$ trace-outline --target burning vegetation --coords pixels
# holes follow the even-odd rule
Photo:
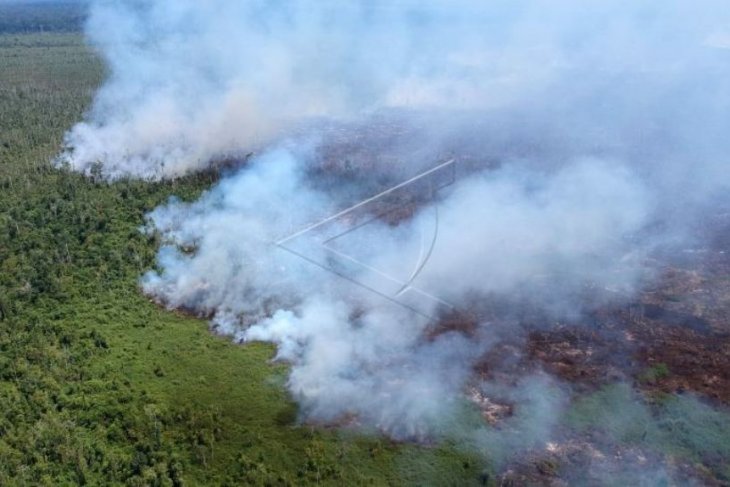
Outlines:
[[[396,441],[460,445],[490,466],[478,481],[507,483],[584,484],[728,483],[730,450],[728,423],[728,196],[728,14],[719,0],[704,0],[691,8],[676,2],[663,9],[647,2],[524,1],[495,5],[474,1],[313,3],[302,0],[225,2],[215,7],[197,2],[158,0],[145,7],[133,1],[94,3],[86,31],[105,55],[111,73],[85,120],[70,129],[56,164],[110,181],[128,178],[165,180],[216,167],[221,177],[195,201],[169,200],[146,214],[143,233],[161,243],[155,265],[139,279],[142,291],[160,304],[208,318],[212,329],[240,344],[275,343],[277,360],[290,366],[284,385],[298,405],[298,423],[372,429]]]

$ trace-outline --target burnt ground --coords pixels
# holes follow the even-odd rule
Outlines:
[[[652,277],[639,293],[618,295],[570,320],[553,319],[516,297],[509,302],[479,298],[470,309],[445,316],[431,329],[431,336],[454,331],[473,336],[485,323],[489,324],[492,345],[476,366],[476,376],[492,384],[514,385],[523,377],[537,373],[547,373],[569,389],[574,401],[616,384],[626,385],[636,396],[632,399],[653,408],[667,397],[689,396],[721,411],[730,412],[730,212],[718,209],[697,225],[695,239],[701,246],[664,252],[658,251],[646,259],[645,266]],[[497,485],[629,485],[639,479],[646,485],[701,485],[730,486],[730,435],[720,440],[729,442],[718,450],[728,453],[728,459],[713,452],[673,454],[670,447],[662,449],[642,438],[633,443],[606,437],[600,427],[565,433],[543,447],[521,452],[512,461],[498,467]],[[484,394],[474,389],[468,394],[490,424],[499,430],[515,413],[516,405],[505,399]],[[353,180],[366,180],[363,169],[381,173],[376,163],[368,160],[368,151],[346,151],[357,160],[345,166],[344,172],[352,171]],[[409,218],[420,202],[400,195],[399,213],[388,213],[384,219],[394,225]],[[468,158],[461,163],[465,172],[494,166],[487,161],[474,165]],[[342,177],[342,166],[326,166],[322,171],[337,179]],[[323,161],[339,161],[340,155],[335,151],[324,156]],[[484,478],[485,486],[496,480]],[[376,181],[375,186],[393,182]]]
[[[688,259],[680,265],[662,265],[657,283],[640,293],[637,300],[623,306],[596,311],[587,319],[590,323],[558,324],[548,329],[530,332],[527,346],[528,356],[562,379],[589,387],[620,378],[631,378],[639,388],[648,392],[682,393],[690,391],[730,406],[730,253],[720,249],[703,249],[701,258]]]
[[[476,376],[491,383],[513,385],[522,377],[536,373],[547,373],[569,389],[573,401],[616,384],[626,385],[642,401],[651,406],[667,397],[692,397],[720,411],[730,412],[730,209],[717,208],[696,226],[697,246],[653,255],[644,263],[653,277],[640,293],[620,297],[569,320],[552,319],[518,300],[487,302],[482,298],[468,311],[445,316],[432,328],[431,336],[454,331],[470,335],[478,333],[482,323],[489,323],[492,345],[476,366]],[[639,477],[645,485],[705,485],[730,486],[730,459],[708,454],[692,457],[659,452],[642,441],[631,443],[606,437],[599,427],[559,434],[551,443],[524,451],[498,469],[498,479],[484,478],[485,485],[630,485]],[[385,130],[363,131],[363,127],[332,127],[329,136],[334,142],[321,146],[310,175],[313,184],[329,192],[345,206],[413,175],[389,171],[407,155],[420,154],[417,147],[404,146],[403,140],[419,139],[397,122]],[[474,389],[468,394],[487,421],[497,429],[514,415],[516,405],[505,399],[484,394]],[[386,210],[368,208],[393,225],[410,218],[421,202],[406,193],[397,195],[401,202],[387,201]],[[440,162],[458,153],[462,175],[500,165],[483,157],[442,147]],[[433,162],[432,146],[425,151]]]
[[[525,332],[519,337],[502,340],[484,356],[477,370],[483,377],[495,381],[509,381],[529,371],[542,370],[568,384],[575,398],[591,394],[613,384],[626,384],[648,404],[659,403],[667,398],[691,396],[717,410],[728,412],[730,405],[730,227],[725,220],[707,247],[684,250],[665,260],[653,259],[650,264],[656,272],[652,283],[631,300],[595,309],[578,320],[536,324],[522,318],[512,323]],[[499,481],[500,485],[605,485],[608,477],[618,481],[628,471],[633,471],[649,485],[730,485],[730,458],[707,455],[692,459],[657,453],[651,448],[620,443],[602,438],[599,428],[578,434],[567,434],[542,448],[526,452],[503,469]],[[512,414],[512,405],[495,403],[483,397],[476,401],[488,422],[497,425]],[[463,320],[462,330],[470,330],[472,320]]]
[[[730,405],[730,280],[719,276],[701,275],[696,271],[668,268],[657,288],[642,293],[639,300],[621,309],[596,312],[591,326],[559,324],[550,329],[530,332],[528,343],[529,357],[539,362],[549,371],[567,381],[592,386],[620,378],[633,378],[637,386],[645,390],[672,393],[695,392]],[[707,300],[716,302],[714,306],[707,306]]]

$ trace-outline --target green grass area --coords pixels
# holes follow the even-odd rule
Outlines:
[[[138,277],[153,265],[158,242],[138,232],[145,214],[173,194],[191,200],[214,181],[209,173],[161,183],[124,181],[108,184],[52,167],[49,160],[58,152],[64,131],[81,118],[104,74],[102,65],[84,45],[80,34],[0,34],[0,411],[0,485],[442,485],[468,485],[477,482],[483,463],[451,446],[429,447],[393,443],[379,436],[296,425],[296,407],[285,393],[286,367],[270,363],[274,348],[261,344],[241,346],[209,334],[205,321],[161,309],[138,292]]]
[[[638,380],[641,382],[647,384],[655,384],[656,382],[671,376],[671,372],[666,364],[662,363],[659,363],[655,365],[648,368],[638,375]]]

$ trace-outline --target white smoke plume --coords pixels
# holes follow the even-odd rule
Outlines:
[[[476,75],[482,68],[483,59],[471,59],[468,47],[481,34],[469,17],[476,6],[465,1],[458,11],[439,1],[423,9],[419,2],[348,2],[288,0],[280,3],[261,0],[200,2],[188,0],[143,2],[94,2],[87,28],[91,42],[104,54],[111,76],[97,96],[88,121],[77,125],[67,136],[68,151],[60,160],[82,171],[101,161],[108,176],[134,175],[154,178],[179,175],[205,167],[213,159],[235,157],[245,150],[267,143],[293,124],[318,117],[347,116],[388,105],[437,104],[460,84],[459,97],[466,104],[477,89]]]
[[[337,422],[349,418],[400,437],[421,437],[444,429],[463,408],[463,389],[471,382],[474,363],[496,340],[486,322],[470,334],[435,331],[433,322],[279,248],[275,242],[350,205],[338,184],[317,183],[325,167],[321,159],[341,126],[403,117],[411,135],[390,142],[387,161],[377,144],[369,149],[378,163],[357,173],[364,188],[380,175],[395,179],[416,173],[450,153],[474,163],[459,181],[396,225],[377,221],[340,242],[372,267],[406,277],[437,206],[438,236],[430,259],[413,284],[458,308],[486,296],[528,296],[531,303],[551,312],[568,314],[580,309],[585,288],[633,292],[645,277],[637,263],[648,249],[688,240],[688,224],[727,191],[730,121],[730,11],[723,1],[526,0],[481,2],[476,0],[326,1],[303,0],[261,1],[125,0],[93,3],[86,33],[108,63],[109,75],[85,120],[66,134],[67,149],[57,162],[83,172],[98,166],[106,177],[174,178],[253,151],[260,153],[193,203],[171,201],[150,213],[147,230],[163,236],[157,269],[143,276],[143,290],[167,305],[210,316],[213,327],[242,341],[263,340],[278,344],[278,357],[293,364],[288,386],[308,419]],[[546,420],[533,436],[548,435],[553,420]],[[396,132],[387,122],[378,130]]]
[[[471,366],[490,340],[447,334],[427,339],[429,320],[399,307],[273,245],[276,240],[317,217],[327,216],[327,196],[307,188],[301,161],[284,148],[266,154],[192,204],[174,202],[157,209],[149,216],[151,229],[160,232],[166,244],[159,253],[160,273],[150,272],[143,281],[144,291],[175,307],[185,307],[211,315],[214,327],[241,340],[267,340],[279,344],[278,357],[294,363],[289,385],[310,418],[330,420],[353,414],[396,435],[421,436],[451,409],[469,377]],[[541,181],[542,188],[531,187],[530,175],[503,171],[466,180],[441,204],[440,239],[424,273],[416,280],[425,290],[456,303],[468,293],[510,293],[535,279],[536,274],[552,276],[563,267],[574,268],[550,292],[552,301],[567,303],[587,279],[605,286],[614,284],[615,274],[605,271],[630,251],[619,237],[639,230],[645,222],[648,209],[641,190],[626,171],[594,162],[580,161]],[[388,231],[387,225],[374,222],[354,234],[359,247],[376,250],[370,263],[403,278],[420,242],[419,222],[430,216],[428,207],[400,231]]]
[[[723,135],[723,109],[729,103],[725,80],[729,29],[725,4],[717,0],[665,2],[660,9],[653,1],[615,1],[535,0],[481,2],[476,0],[320,1],[305,0],[128,1],[92,1],[86,35],[107,62],[109,75],[85,121],[72,128],[66,138],[68,149],[58,161],[83,171],[100,162],[107,176],[168,177],[207,167],[211,160],[234,157],[271,142],[286,129],[320,117],[350,117],[390,106],[513,110],[509,123],[559,135],[556,144],[575,145],[583,142],[624,152],[658,151],[660,147],[635,144],[643,138],[688,149],[687,142],[672,137],[696,137],[712,142]],[[693,146],[695,155],[713,148]],[[501,134],[481,133],[480,140]]]

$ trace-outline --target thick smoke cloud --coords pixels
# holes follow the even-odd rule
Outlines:
[[[110,74],[86,118],[65,136],[68,147],[57,161],[83,172],[98,166],[106,177],[174,178],[256,150],[258,154],[192,204],[172,200],[149,214],[146,230],[163,236],[157,267],[142,278],[143,291],[170,306],[210,317],[213,328],[240,341],[265,340],[278,344],[278,357],[293,364],[288,385],[307,420],[352,421],[380,428],[397,437],[420,437],[445,431],[464,410],[464,389],[474,386],[473,364],[499,340],[490,322],[478,323],[470,333],[439,332],[433,322],[281,249],[273,243],[352,204],[342,191],[345,184],[371,188],[380,175],[391,182],[414,174],[449,154],[467,162],[461,179],[397,224],[376,221],[338,243],[369,265],[406,279],[423,247],[422,234],[438,212],[438,236],[430,259],[413,284],[460,309],[485,296],[509,298],[519,295],[542,310],[564,316],[581,312],[587,290],[628,297],[648,277],[639,263],[649,251],[692,244],[692,222],[724,196],[730,184],[727,158],[730,153],[730,11],[721,0],[691,2],[539,0],[505,1],[247,1],[126,1],[93,3],[87,31],[91,41],[106,59]],[[356,168],[361,179],[322,185],[323,154],[341,145],[337,134],[349,123],[394,135],[387,147],[371,144],[372,166]],[[485,444],[512,443],[511,449],[528,448],[549,436],[562,403],[546,380],[525,378],[510,395],[546,399],[523,402],[527,416],[545,419],[525,427],[529,434],[481,438]],[[309,247],[315,261],[327,260],[325,249]]]
[[[449,1],[346,2],[294,0],[271,2],[261,0],[197,2],[191,0],[93,2],[87,28],[88,38],[108,62],[109,76],[86,120],[72,129],[66,139],[69,149],[59,160],[81,171],[101,162],[107,176],[132,175],[150,177],[175,176],[206,167],[212,159],[234,157],[272,141],[286,129],[322,117],[350,117],[387,106],[512,109],[512,123],[555,134],[561,144],[599,146],[629,155],[656,157],[702,155],[703,164],[717,163],[714,143],[722,141],[728,91],[725,79],[730,34],[722,1],[666,2],[660,7],[653,2],[540,0],[480,2],[471,0]],[[689,145],[697,136],[703,143]],[[496,136],[482,132],[480,139]],[[653,144],[636,144],[649,138]]]
[[[330,421],[351,413],[398,435],[418,436],[426,433],[427,425],[434,425],[467,382],[472,364],[488,346],[488,338],[442,335],[427,340],[429,320],[397,306],[275,246],[273,242],[317,217],[326,216],[327,196],[307,188],[300,159],[284,149],[267,153],[190,205],[173,201],[150,214],[150,230],[159,231],[166,242],[159,256],[160,273],[150,272],[143,281],[144,290],[173,307],[185,307],[210,315],[218,330],[242,340],[267,340],[279,344],[278,357],[296,364],[288,383],[310,417]],[[606,271],[629,252],[619,236],[636,231],[646,222],[647,209],[640,189],[624,170],[583,160],[541,180],[541,187],[536,189],[529,175],[517,175],[512,170],[466,180],[441,204],[440,239],[423,275],[415,282],[429,292],[457,303],[470,292],[510,294],[517,287],[565,268],[575,270],[550,291],[551,302],[571,305],[569,296],[579,291],[587,279],[602,286],[615,285],[616,273]],[[357,233],[356,246],[371,250],[370,264],[405,279],[420,241],[419,221],[430,216],[428,207],[401,231],[389,231],[385,224],[372,223]],[[631,280],[620,274],[622,284],[632,284]]]
[[[66,137],[70,149],[61,160],[82,171],[101,160],[108,176],[129,174],[150,177],[174,176],[205,167],[211,159],[233,157],[245,150],[268,142],[292,124],[316,117],[344,116],[392,104],[437,103],[454,91],[456,81],[469,87],[459,91],[460,98],[476,90],[476,73],[481,70],[481,60],[468,59],[470,38],[482,36],[468,17],[475,6],[464,3],[462,11],[446,8],[445,1],[423,8],[416,2],[313,2],[297,0],[277,2],[260,1],[216,1],[96,2],[92,8],[88,29],[89,38],[103,53],[110,70],[110,78],[97,97],[88,121],[76,126]]]

